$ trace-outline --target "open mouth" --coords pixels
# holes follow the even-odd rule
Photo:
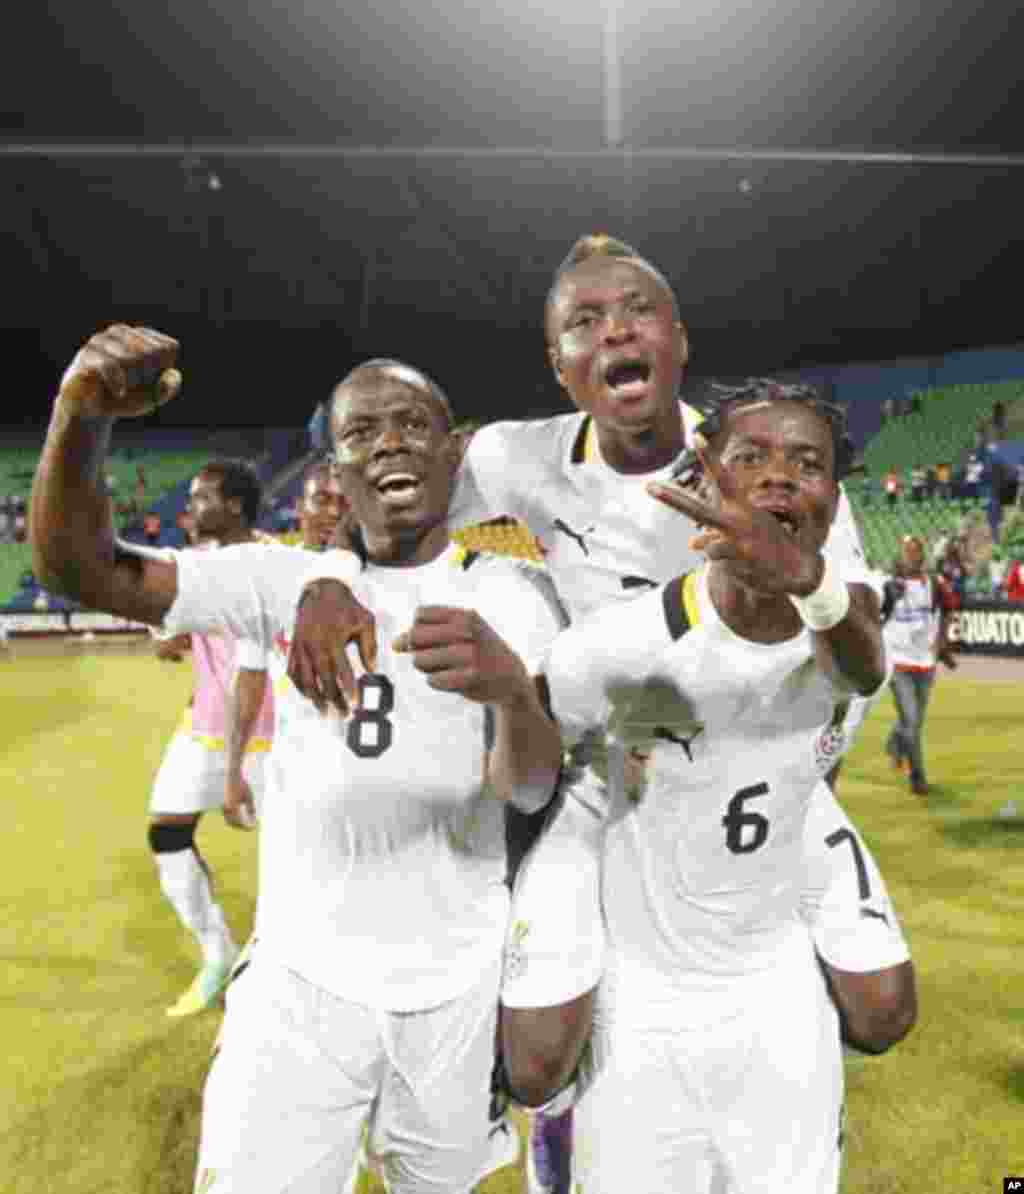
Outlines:
[[[795,537],[799,533],[800,524],[794,515],[787,511],[769,509],[766,512],[772,515],[779,523],[787,534],[791,537]]]
[[[422,489],[422,483],[420,479],[411,473],[395,472],[383,476],[374,484],[379,495],[387,505],[396,506],[409,505],[417,499]]]
[[[650,365],[644,361],[634,360],[632,361],[620,361],[610,366],[605,373],[605,382],[617,397],[627,398],[640,396],[646,393],[646,387],[651,375]]]

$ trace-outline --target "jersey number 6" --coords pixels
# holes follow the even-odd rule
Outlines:
[[[726,814],[721,820],[726,829],[726,846],[733,854],[745,854],[754,852],[763,845],[767,838],[769,830],[769,820],[760,813],[745,810],[744,805],[748,800],[765,795],[770,791],[767,783],[763,782],[739,789],[728,803]]]
[[[393,733],[392,725],[387,715],[394,709],[394,686],[386,675],[375,673],[364,673],[358,678],[358,695],[359,705],[350,718],[347,726],[346,741],[348,748],[359,758],[377,758],[391,746]]]

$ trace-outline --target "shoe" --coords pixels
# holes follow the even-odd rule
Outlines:
[[[912,776],[910,780],[910,786],[913,794],[921,796],[925,796],[929,794],[930,788],[927,782],[921,777]]]
[[[891,755],[891,767],[895,770],[901,772],[906,768],[906,760],[903,756]]]
[[[536,1112],[531,1118],[526,1161],[526,1184],[527,1194],[569,1194],[571,1179],[571,1110],[554,1117]]]
[[[173,1005],[165,1010],[168,1017],[176,1018],[194,1014],[206,1009],[216,1002],[227,983],[233,969],[234,959],[225,963],[208,963],[201,969],[192,983]]]

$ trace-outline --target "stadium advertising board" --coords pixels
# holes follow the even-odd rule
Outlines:
[[[149,630],[145,624],[95,611],[22,611],[15,612],[0,612],[0,633],[12,636],[23,635],[30,636],[91,632],[96,633],[141,633]]]
[[[1024,658],[1024,605],[1009,605],[1005,603],[968,601],[950,617],[949,637],[959,652],[1020,658]]]

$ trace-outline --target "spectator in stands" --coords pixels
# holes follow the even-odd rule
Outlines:
[[[902,488],[902,484],[899,475],[895,469],[890,468],[885,476],[884,483],[884,488],[887,502],[891,509],[895,507]]]
[[[888,738],[886,749],[895,767],[901,770],[908,765],[911,791],[919,796],[929,792],[923,761],[922,734],[926,710],[938,661],[953,669],[956,665],[948,639],[949,615],[958,603],[941,577],[929,575],[925,563],[925,545],[918,536],[905,536],[902,542],[899,574],[885,582],[881,611],[887,654],[894,667],[891,686],[897,712],[897,721]]]
[[[939,565],[939,573],[958,599],[962,599],[965,585],[967,572],[964,560],[962,542],[958,536],[950,538],[946,545],[945,550]]]
[[[913,501],[919,503],[924,500],[927,480],[926,471],[923,465],[919,464],[912,468],[910,475],[910,496]]]
[[[143,535],[149,545],[156,546],[160,541],[161,521],[158,515],[152,512],[149,512],[144,515],[143,522]]]
[[[24,500],[15,494],[11,504],[13,509],[12,522],[12,535],[15,543],[25,543],[27,536],[27,524],[26,505]]]
[[[965,467],[963,492],[965,498],[976,500],[980,495],[981,486],[985,472],[985,461],[980,451],[974,451],[968,456]]]
[[[991,596],[1001,599],[1004,595],[1003,588],[1003,583],[1008,571],[1008,564],[1001,548],[997,544],[993,549],[989,564],[989,576],[992,590]]]
[[[1012,560],[1004,578],[1002,587],[1008,600],[1014,602],[1024,602],[1024,565],[1019,557]]]
[[[1006,406],[1002,399],[997,399],[993,406],[992,415],[992,426],[994,438],[1001,439],[1005,438],[1006,426]]]
[[[948,462],[940,462],[935,467],[935,474],[936,490],[938,497],[944,500],[950,500],[952,496],[952,465]]]

